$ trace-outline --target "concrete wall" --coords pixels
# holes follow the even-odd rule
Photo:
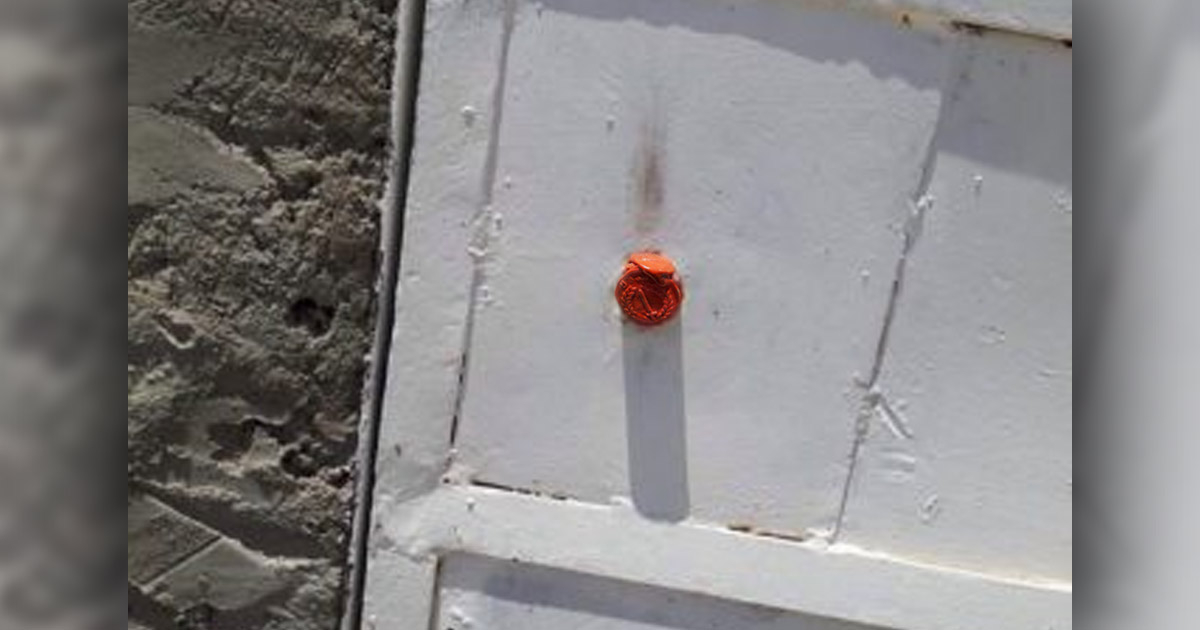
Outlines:
[[[180,628],[334,628],[341,614],[361,393],[371,335],[381,190],[387,155],[394,2],[383,0],[130,0],[128,7],[128,390],[130,626],[164,630]]]

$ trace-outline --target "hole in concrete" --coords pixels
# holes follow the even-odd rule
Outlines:
[[[211,454],[214,460],[227,460],[234,459],[243,455],[248,451],[253,442],[255,430],[255,422],[248,420],[235,424],[224,423],[210,426],[207,430],[209,440],[219,448]]]
[[[304,327],[313,336],[321,336],[328,332],[331,326],[335,311],[334,307],[320,304],[310,297],[303,297],[293,303],[289,308],[286,318],[287,325],[294,327]]]
[[[320,470],[320,464],[310,449],[301,446],[288,448],[284,453],[281,460],[281,466],[287,474],[297,477],[312,477]]]

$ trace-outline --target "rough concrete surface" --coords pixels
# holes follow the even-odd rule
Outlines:
[[[380,199],[387,151],[394,2],[363,0],[131,0],[128,5],[128,425],[130,626],[162,630],[209,628],[331,629],[342,613],[354,470],[352,462],[371,332]]]

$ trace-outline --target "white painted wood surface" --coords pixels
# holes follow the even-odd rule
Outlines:
[[[380,443],[364,619],[372,628],[454,627],[451,608],[500,630],[589,623],[599,628],[853,628],[817,616],[888,628],[1070,628],[1070,49],[1051,39],[966,30],[948,24],[973,13],[949,6],[901,20],[900,13],[768,0],[431,0],[428,5],[393,343]],[[642,246],[660,248],[681,267],[688,299],[674,323],[649,331],[623,323],[610,292],[625,255]],[[1040,26],[1023,30],[1055,36],[1063,27],[1029,7],[1061,9],[1061,4],[979,2],[977,10],[1007,8]],[[523,600],[553,575],[555,602]],[[631,598],[653,617],[605,607]],[[778,609],[761,619],[747,605]]]
[[[511,40],[496,163],[497,186],[476,308],[457,449],[480,480],[599,501],[631,493],[646,515],[677,518],[687,514],[720,523],[750,523],[796,533],[833,524],[846,473],[847,420],[856,412],[855,378],[869,372],[903,223],[938,116],[941,92],[954,46],[931,35],[903,30],[888,22],[835,11],[806,11],[775,3],[613,0],[557,0],[518,8]],[[629,252],[656,246],[678,261],[688,295],[677,322],[651,331],[623,323],[610,292]]]
[[[685,628],[702,628],[713,630],[865,630],[865,626],[695,595],[596,577],[592,575],[455,554],[448,559],[443,569],[437,628],[520,628],[524,630],[561,630],[565,628],[587,628],[591,630],[639,630]]]
[[[845,541],[931,561],[1015,576],[1034,575],[1070,580],[1072,563],[1072,322],[1071,59],[1057,45],[1029,39],[997,35],[973,40],[938,134],[922,231],[912,249],[878,387],[879,394],[853,486],[844,527]]]
[[[846,545],[827,546],[817,539],[803,543],[734,532],[700,523],[670,524],[646,519],[629,505],[600,506],[484,488],[447,486],[406,505],[379,534],[390,550],[407,557],[445,556],[462,552],[498,560],[510,566],[498,569],[520,580],[521,564],[557,568],[659,589],[665,589],[885,628],[944,630],[998,630],[1014,628],[1070,628],[1071,613],[1070,586],[1058,582],[1013,580],[919,564]],[[595,612],[598,618],[621,615],[621,609]]]
[[[495,3],[432,2],[427,7],[419,99],[416,104],[416,126],[404,221],[395,317],[375,465],[375,479],[362,617],[365,628],[420,628],[430,620],[437,557],[396,554],[376,533],[401,506],[435,488],[448,465],[450,437],[458,403],[463,350],[474,268],[466,251],[472,236],[468,227],[486,198],[480,175],[487,161],[491,124],[490,110],[482,113],[480,123],[464,128],[459,103],[466,101],[488,101],[492,83],[489,72],[496,69],[503,24],[501,8]],[[404,2],[402,14],[415,8]],[[401,40],[413,34],[401,31]]]

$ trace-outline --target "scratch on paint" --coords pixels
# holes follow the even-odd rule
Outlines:
[[[895,437],[908,440],[913,439],[914,435],[907,420],[899,413],[882,392],[877,389],[867,394],[867,401],[877,411],[876,415]]]
[[[952,67],[941,100],[937,120],[925,150],[918,179],[908,200],[908,213],[903,229],[903,240],[874,354],[870,375],[862,385],[864,392],[855,420],[853,440],[848,458],[848,469],[842,489],[831,538],[836,542],[842,530],[862,447],[868,436],[872,416],[882,416],[889,428],[903,436],[908,428],[894,409],[884,408],[881,415],[876,409],[883,399],[877,389],[906,276],[908,263],[924,228],[925,219],[934,206],[935,198],[929,193],[943,128],[949,118],[949,110],[959,99],[960,90],[970,81],[970,73],[977,50],[977,38],[968,36],[958,39],[962,48]]]
[[[497,74],[493,88],[491,105],[492,115],[481,192],[482,203],[471,223],[473,233],[467,252],[473,258],[474,267],[468,297],[468,310],[465,324],[459,371],[459,382],[449,434],[449,442],[452,446],[456,442],[466,390],[470,348],[472,342],[475,316],[481,294],[485,292],[485,265],[493,227],[499,224],[498,216],[493,209],[494,190],[497,177],[500,129],[502,122],[509,53],[516,16],[516,0],[504,0],[504,18]]]

